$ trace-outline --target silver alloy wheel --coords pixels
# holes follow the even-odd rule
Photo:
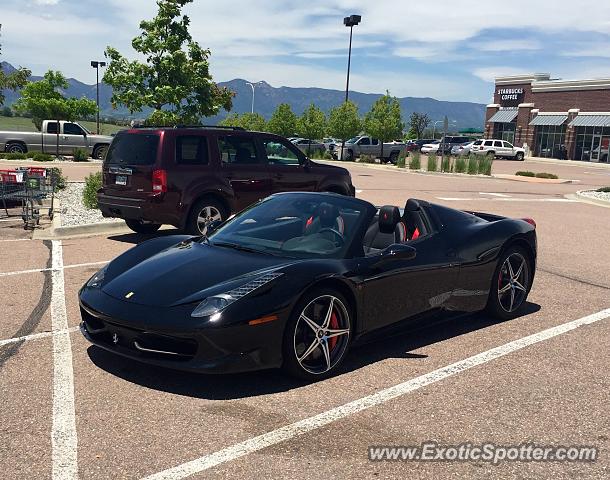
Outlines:
[[[295,357],[299,365],[306,371],[312,374],[322,374],[327,372],[339,363],[348,346],[350,331],[350,320],[347,308],[339,298],[331,295],[322,295],[309,302],[300,315],[295,327],[293,344]]]
[[[527,295],[527,287],[529,283],[529,267],[526,259],[519,253],[511,253],[505,260],[500,270],[498,278],[498,300],[502,309],[508,313],[514,312],[522,305]]]
[[[19,144],[11,144],[8,148],[8,152],[11,153],[25,153],[25,149]]]
[[[219,220],[223,220],[220,211],[216,207],[208,205],[202,208],[198,215],[197,220],[197,226],[199,231],[204,235],[207,233],[207,229],[209,224],[214,221]]]

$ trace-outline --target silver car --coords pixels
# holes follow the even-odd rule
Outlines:
[[[310,140],[301,138],[297,138],[291,142],[298,147],[303,153],[308,154],[312,154],[316,152],[322,153],[326,151],[326,146],[322,143],[314,140]]]
[[[468,156],[470,153],[472,147],[475,142],[471,141],[472,142],[467,142],[457,145],[453,146],[451,150],[451,155],[458,156]]]

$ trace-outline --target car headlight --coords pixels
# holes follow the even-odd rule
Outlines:
[[[251,293],[284,274],[282,273],[267,273],[241,286],[224,293],[213,295],[203,300],[195,309],[191,314],[192,317],[200,318],[201,317],[215,317],[230,305],[241,298]],[[219,317],[213,319],[217,320]]]
[[[107,266],[106,266],[100,270],[93,276],[89,279],[86,285],[91,288],[99,288],[104,279],[107,268]]]

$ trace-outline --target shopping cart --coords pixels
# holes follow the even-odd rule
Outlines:
[[[24,229],[32,229],[40,223],[41,212],[47,211],[48,218],[53,219],[54,197],[56,185],[56,175],[52,169],[36,168],[19,168],[12,170],[0,170],[0,198],[6,217],[10,216],[7,203],[21,204],[21,216],[24,222]]]

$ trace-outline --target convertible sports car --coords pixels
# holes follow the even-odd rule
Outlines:
[[[284,193],[265,198],[221,225],[213,225],[209,237],[165,236],[146,241],[113,260],[86,283],[79,293],[82,318],[81,331],[90,342],[106,350],[151,364],[178,369],[218,373],[282,367],[292,374],[309,379],[323,378],[336,372],[350,345],[375,331],[404,320],[427,318],[429,314],[444,310],[473,312],[485,309],[500,320],[521,314],[534,277],[537,253],[535,223],[532,219],[510,219],[489,214],[464,212],[410,198],[402,210],[395,206],[376,207],[363,200],[327,193]]]

